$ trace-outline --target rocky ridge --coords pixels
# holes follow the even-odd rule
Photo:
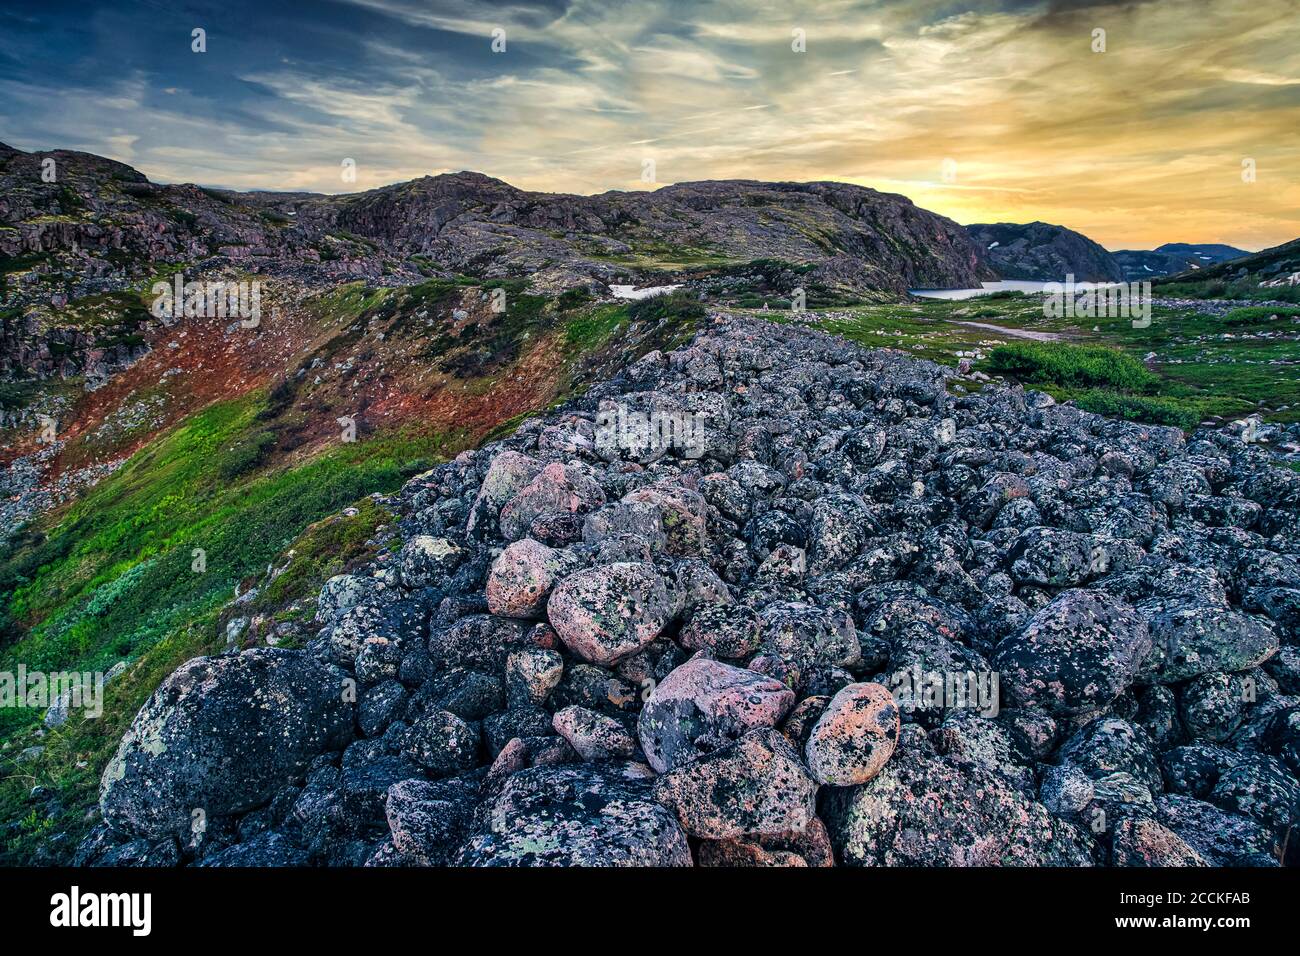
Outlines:
[[[187,265],[186,278],[229,268],[321,285],[362,278],[383,285],[408,285],[429,277],[509,278],[528,274],[536,292],[558,292],[581,285],[605,293],[610,283],[738,268],[759,261],[807,267],[803,279],[810,288],[898,296],[911,287],[967,287],[993,275],[962,227],[897,195],[837,182],[771,183],[743,180],[681,183],[651,190],[585,196],[529,192],[476,172],[447,173],[351,194],[246,192],[152,183],[141,172],[115,161],[76,151],[25,153],[0,144],[0,295],[10,304],[54,305],[53,324],[65,302],[90,294],[120,291],[156,274],[160,264]],[[44,180],[45,163],[53,163],[55,180]]]
[[[1288,836],[1300,809],[1300,477],[1228,431],[1183,432],[1102,418],[1013,387],[951,397],[943,367],[795,327],[718,316],[688,347],[650,354],[576,401],[410,481],[387,505],[400,517],[401,547],[328,582],[319,595],[316,635],[304,649],[256,648],[191,661],[165,682],[140,712],[102,780],[102,822],[81,846],[79,863],[226,865],[1274,865],[1297,852]],[[704,429],[610,438],[609,413],[620,406],[660,425],[699,415]]]
[[[1076,282],[1119,281],[1125,277],[1122,267],[1106,249],[1086,236],[1062,226],[1039,222],[1025,223],[970,224],[966,228],[1001,279],[1021,280],[1064,281],[1067,275],[1073,275]]]

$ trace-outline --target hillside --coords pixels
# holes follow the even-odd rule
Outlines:
[[[790,326],[718,317],[678,350],[650,353],[586,395],[412,481],[379,502],[395,516],[377,555],[330,579],[312,606],[318,631],[301,650],[250,643],[242,653],[199,658],[178,669],[140,711],[102,775],[99,824],[79,846],[80,863],[225,866],[832,866],[1270,866],[1297,861],[1289,834],[1299,808],[1296,631],[1300,479],[1230,432],[1204,432],[1191,444],[1180,430],[1112,421],[1016,388],[950,398],[947,368]],[[703,419],[691,443],[627,440],[608,424],[620,410]]]
[[[1163,278],[1156,283],[1157,294],[1203,298],[1228,298],[1300,302],[1300,238],[1259,252],[1196,270],[1190,270]]]
[[[1147,280],[1166,275],[1200,270],[1212,265],[1251,255],[1248,251],[1222,244],[1166,243],[1153,250],[1121,250],[1111,253],[1123,271],[1125,279],[1131,281]]]
[[[0,265],[11,301],[32,302],[110,291],[151,276],[163,263],[205,269],[226,263],[271,276],[317,281],[363,278],[391,285],[464,274],[481,280],[529,275],[537,291],[560,291],[578,285],[602,288],[613,281],[663,279],[771,260],[809,267],[806,283],[815,289],[902,294],[909,286],[963,287],[989,275],[961,227],[898,196],[846,184],[733,181],[676,184],[651,191],[580,196],[526,192],[481,174],[466,172],[428,177],[360,193],[333,196],[228,191],[153,184],[132,168],[88,154],[60,151],[32,155],[1,147],[0,160]],[[59,178],[55,184],[41,181],[41,161],[54,160]]]
[[[1076,281],[1120,281],[1124,273],[1108,251],[1082,234],[1061,226],[1040,222],[1024,224],[1007,223],[971,224],[965,227],[991,266],[1001,279],[1061,281],[1072,274]]]

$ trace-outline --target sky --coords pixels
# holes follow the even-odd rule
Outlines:
[[[897,193],[962,223],[1043,220],[1077,229],[1111,249],[1153,247],[1165,242],[1222,242],[1254,250],[1300,237],[1300,0],[1159,0],[1102,4],[1068,0],[971,2],[580,0],[323,0],[319,2],[128,0],[113,3],[7,0],[0,9],[0,141],[24,150],[82,149],[129,163],[154,180],[240,188],[348,192],[469,168],[528,189],[586,194],[704,179],[837,180]],[[193,30],[204,30],[205,51],[194,51]],[[355,181],[344,181],[344,160],[355,161]]]

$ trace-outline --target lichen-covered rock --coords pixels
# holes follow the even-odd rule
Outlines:
[[[555,582],[571,563],[564,552],[553,549],[530,538],[524,538],[507,546],[493,564],[487,580],[486,595],[489,610],[494,614],[514,618],[543,618],[547,599]]]
[[[878,773],[893,753],[898,738],[900,722],[898,707],[889,691],[880,684],[865,683],[845,686],[831,699],[812,730],[806,745],[807,765],[818,783],[839,786],[850,786],[867,782]]]
[[[1142,552],[1131,542],[1103,538],[1071,531],[1047,527],[1032,527],[1024,530],[1013,545],[1008,556],[1008,568],[1015,582],[1059,587],[1073,587],[1113,570],[1123,570],[1137,561]]]
[[[403,585],[411,589],[426,586],[442,587],[465,556],[465,550],[452,539],[427,535],[417,535],[404,544],[398,556],[398,563]]]
[[[653,689],[641,710],[638,722],[638,735],[647,760],[655,770],[662,772],[681,765],[733,741],[752,729],[777,725],[794,703],[795,696],[786,685],[756,673],[698,656],[675,669]]]
[[[443,776],[457,773],[472,767],[477,763],[479,736],[477,730],[455,714],[441,710],[431,710],[412,723],[403,735],[403,752],[431,773]]]
[[[138,714],[103,773],[99,804],[105,820],[115,829],[143,837],[189,835],[195,810],[210,818],[249,810],[270,799],[280,787],[302,773],[315,755],[341,745],[352,731],[355,713],[345,673],[297,651],[266,648],[229,655],[195,658],[180,667],[160,685]]]
[[[558,652],[549,649],[534,647],[521,649],[510,654],[506,662],[506,690],[511,699],[537,704],[542,703],[561,682],[564,672],[564,659]]]
[[[378,598],[380,591],[380,585],[371,578],[350,574],[340,574],[330,578],[323,584],[318,597],[316,619],[320,624],[328,623],[351,608]]]
[[[306,850],[293,844],[288,838],[276,831],[261,834],[246,842],[231,846],[205,857],[194,864],[201,867],[302,867],[310,864],[310,856]]]
[[[1129,605],[1098,591],[1072,590],[1064,592],[1032,617],[1025,629],[1004,639],[996,649],[993,664],[1001,674],[1001,687],[1011,701],[1020,706],[1040,707],[1054,714],[1081,714],[1107,706],[1132,683],[1152,648],[1147,622]]]
[[[800,602],[780,602],[768,606],[762,613],[762,639],[759,655],[749,662],[752,669],[771,676],[799,691],[815,669],[836,666],[850,667],[860,660],[861,653],[852,616],[842,611],[828,610]]]
[[[1157,800],[1157,819],[1191,846],[1207,863],[1217,866],[1231,866],[1244,859],[1262,856],[1266,858],[1275,856],[1278,844],[1268,829],[1249,817],[1223,810],[1209,803],[1184,795],[1166,794]]]
[[[936,754],[919,727],[905,727],[893,757],[873,779],[860,786],[826,790],[822,814],[840,863],[853,866],[889,866],[1092,865],[1088,836],[982,767]]]
[[[1153,648],[1144,668],[1150,679],[1163,684],[1174,684],[1212,672],[1233,672],[1247,670],[1267,661],[1278,650],[1279,640],[1276,632],[1269,622],[1223,605],[1203,602],[1169,604],[1161,601],[1147,612]]]
[[[511,651],[527,645],[524,626],[517,621],[488,614],[471,614],[459,618],[449,626],[439,626],[437,621],[432,622],[427,648],[432,665],[437,669],[464,667],[493,673],[500,669]]]
[[[697,853],[698,865],[704,867],[783,867],[826,868],[834,866],[833,850],[824,824],[815,816],[804,830],[773,834],[764,834],[744,839],[718,840],[702,840]]]
[[[467,523],[467,533],[481,534],[486,524],[495,528],[501,508],[531,481],[543,467],[544,463],[536,459],[512,450],[503,450],[493,458],[471,507]]]
[[[644,765],[611,763],[598,766],[535,767],[512,775],[489,809],[485,828],[471,837],[454,858],[459,866],[583,866],[606,867],[635,866],[691,866],[693,861],[686,838],[672,814],[650,797],[652,773]]]
[[[502,536],[508,541],[515,541],[526,535],[532,522],[543,515],[553,512],[575,514],[583,514],[603,504],[605,500],[604,492],[587,471],[579,466],[551,463],[542,468],[540,472],[501,507],[499,521]]]
[[[1207,800],[1225,810],[1251,817],[1279,834],[1283,834],[1300,822],[1300,784],[1281,762],[1268,754],[1253,754],[1224,770],[1209,793]]]
[[[799,759],[798,754],[786,738],[773,728],[756,729],[716,751],[665,773],[654,784],[654,797],[674,812],[687,833],[700,838],[718,840],[754,834],[769,834],[806,828],[815,815],[816,784]]]
[[[656,638],[671,617],[671,602],[664,580],[652,565],[641,563],[615,563],[595,567],[569,575],[554,590],[547,604],[548,619],[567,649],[589,663],[607,665],[638,651]]]
[[[707,504],[699,492],[673,483],[661,482],[632,491],[622,499],[624,503],[632,504],[641,503],[651,505],[660,510],[665,537],[665,549],[670,554],[682,557],[700,556],[707,545]]]
[[[429,866],[445,865],[462,840],[472,820],[472,812],[477,796],[477,788],[459,779],[431,782],[418,779],[407,779],[392,785],[386,792],[385,811],[394,849],[401,862],[406,865]]]
[[[580,706],[572,705],[556,712],[552,721],[555,731],[568,742],[584,761],[595,761],[632,758],[636,752],[636,742],[624,726],[612,718]]]
[[[697,606],[679,633],[678,640],[683,646],[695,650],[707,650],[720,657],[735,659],[751,655],[758,649],[761,638],[761,620],[757,612],[745,605],[708,603]]]
[[[1239,676],[1219,673],[1208,673],[1195,678],[1183,687],[1180,694],[1180,716],[1189,733],[1194,737],[1213,743],[1225,742],[1244,722],[1247,703],[1251,695],[1248,684]]]
[[[1207,865],[1200,855],[1184,840],[1175,833],[1149,817],[1130,817],[1120,820],[1113,830],[1111,846],[1111,861],[1113,865],[1125,867],[1201,867]]]
[[[371,557],[325,583],[315,609],[319,632],[308,635],[306,617],[255,613],[244,590],[226,618],[242,642],[302,638],[301,679],[213,690],[213,700],[151,703],[136,721],[156,755],[136,744],[120,785],[106,785],[106,823],[83,841],[85,863],[306,862],[315,865],[691,865],[801,866],[852,865],[1268,865],[1300,861],[1293,838],[1300,759],[1300,476],[1274,466],[1280,440],[1244,442],[1240,429],[1205,427],[1195,433],[1105,418],[1037,392],[990,382],[975,395],[954,387],[950,370],[894,352],[870,351],[801,326],[712,315],[689,344],[637,358],[560,409],[526,419],[511,433],[421,474],[383,501],[393,516]],[[687,448],[602,445],[602,418],[614,409],[702,417],[704,442]],[[176,747],[155,745],[167,709],[185,715]],[[842,264],[817,266],[807,281],[853,285]],[[639,328],[624,344],[663,342],[671,326]],[[337,709],[312,688],[317,679],[345,686]],[[549,290],[573,279],[560,266],[536,277]],[[208,822],[199,837],[187,814],[201,797]],[[557,235],[587,223],[532,221]]]

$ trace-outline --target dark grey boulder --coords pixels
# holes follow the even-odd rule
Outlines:
[[[1085,590],[1067,590],[1037,613],[1022,631],[1003,640],[996,649],[993,664],[1001,673],[1001,688],[1012,702],[1021,706],[1039,706],[1054,714],[1083,714],[1107,706],[1134,681],[1152,648],[1147,623],[1131,606],[1103,593]]]
[[[167,678],[139,712],[103,774],[99,803],[105,819],[115,829],[145,837],[188,834],[195,811],[214,817],[249,810],[270,799],[280,787],[303,772],[316,754],[339,747],[353,731],[355,707],[345,673],[296,650],[256,649],[244,653],[192,659]]]
[[[613,764],[531,768],[512,775],[492,804],[484,829],[474,834],[456,854],[457,865],[526,867],[543,866],[591,866],[604,867],[693,865],[687,838],[671,813],[651,798],[650,786],[654,774],[642,764]]]
[[[819,807],[840,864],[852,866],[895,866],[1092,865],[1092,841],[1084,831],[1051,813],[993,770],[981,764],[937,753],[920,727],[904,727],[894,754],[874,778],[862,786],[825,789]]]
[[[1222,604],[1203,602],[1169,602],[1161,601],[1140,608],[1148,620],[1153,646],[1143,670],[1146,679],[1163,684],[1174,684],[1211,672],[1232,672],[1250,669],[1269,659],[1279,648],[1278,636],[1269,619],[1238,611]]]

